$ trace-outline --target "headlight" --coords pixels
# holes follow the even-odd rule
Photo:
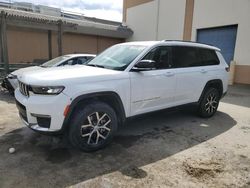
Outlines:
[[[10,74],[6,77],[9,79],[17,79],[17,75]]]
[[[56,95],[60,93],[64,90],[65,87],[63,86],[44,86],[46,87],[40,86],[30,86],[31,90],[34,94],[50,95]]]

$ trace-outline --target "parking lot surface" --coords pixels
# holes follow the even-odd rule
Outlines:
[[[91,153],[84,153],[71,148],[67,141],[59,137],[51,137],[35,133],[23,125],[19,119],[14,98],[0,88],[0,187],[91,187],[218,187],[250,187],[250,87],[238,85],[229,88],[229,93],[222,101],[215,116],[209,119],[198,118],[189,107],[171,109],[144,115],[131,119],[119,131],[112,144],[102,150]],[[8,150],[13,147],[17,150],[11,155]]]

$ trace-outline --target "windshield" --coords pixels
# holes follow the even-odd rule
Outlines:
[[[41,65],[41,67],[51,67],[62,61],[67,60],[69,57],[70,59],[70,56],[64,55],[65,56],[60,56],[56,58],[52,59]]]
[[[116,45],[109,48],[95,58],[86,65],[100,67],[115,70],[125,70],[128,65],[146,48],[146,46],[136,45]]]

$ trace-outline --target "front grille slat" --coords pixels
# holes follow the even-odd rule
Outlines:
[[[19,81],[19,89],[21,93],[25,96],[29,96],[29,90],[28,85],[25,84]]]
[[[19,111],[20,116],[27,122],[28,122],[27,116],[26,107],[16,100],[16,105]]]

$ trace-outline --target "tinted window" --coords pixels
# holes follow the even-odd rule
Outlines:
[[[155,48],[148,53],[143,59],[144,60],[151,60],[155,61],[155,69],[163,69],[170,68],[171,66],[170,55],[171,49],[169,47],[163,46],[161,47],[159,47]]]
[[[219,64],[219,60],[215,51],[213,50],[208,49],[204,49],[200,48],[199,51],[200,54],[202,59],[202,63],[204,66],[209,65],[217,65]]]
[[[177,47],[173,47],[173,65],[175,68],[186,67],[200,66],[202,65],[201,58],[199,54],[199,49],[197,48],[192,47],[176,46]]]
[[[178,46],[174,46],[172,52],[173,50],[173,65],[175,68],[186,67],[205,66],[211,65],[215,65],[219,64],[219,61],[217,56],[214,50],[207,49],[203,48],[190,47]]]

